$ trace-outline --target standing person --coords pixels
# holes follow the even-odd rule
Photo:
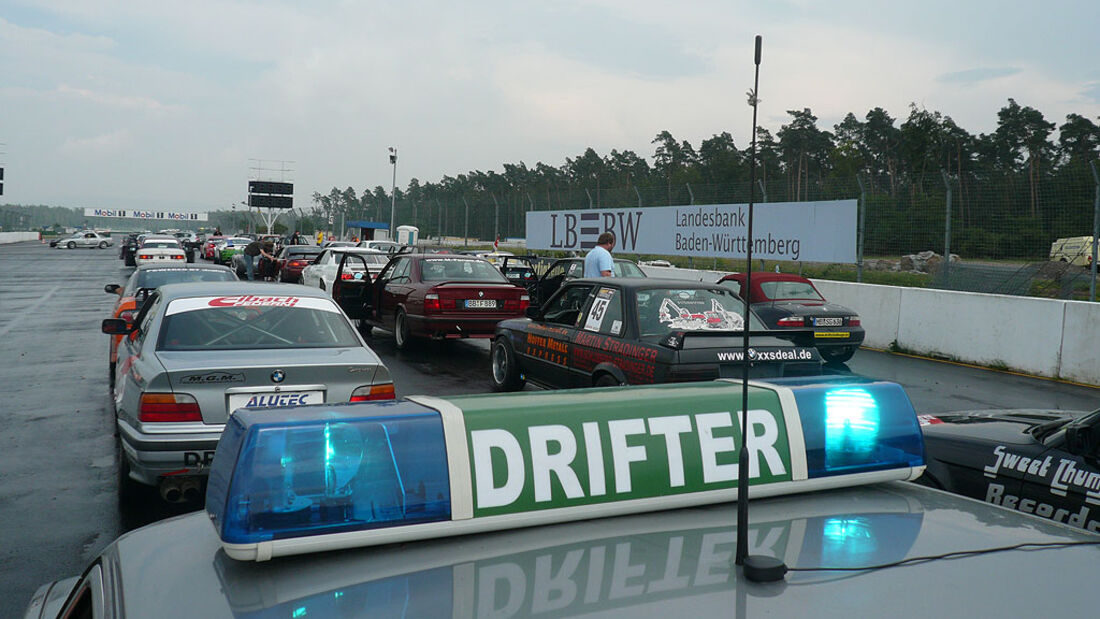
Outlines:
[[[262,256],[267,258],[272,261],[275,257],[270,253],[274,245],[270,242],[262,243],[258,239],[248,244],[245,248],[242,253],[248,281],[255,280],[255,266],[254,261],[257,256]]]
[[[292,245],[296,245],[300,244],[300,235],[299,231],[296,230],[292,236],[290,240],[290,244]]]
[[[616,238],[612,232],[604,232],[598,237],[596,246],[589,251],[585,258],[583,277],[613,277],[613,259],[610,253],[615,246]]]
[[[316,235],[316,241],[317,246],[322,246],[324,242],[324,235],[323,231],[318,231]]]

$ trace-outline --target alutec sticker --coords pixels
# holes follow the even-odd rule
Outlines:
[[[476,517],[732,488],[736,481],[741,412],[731,410],[729,394],[693,397],[688,400],[662,400],[641,405],[636,401],[604,402],[600,405],[551,410],[545,406],[531,406],[521,415],[501,410],[463,411],[468,432]],[[772,391],[751,392],[748,417],[751,431],[750,484],[792,480],[791,457],[785,422],[778,398]]]

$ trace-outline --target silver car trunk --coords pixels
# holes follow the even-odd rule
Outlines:
[[[347,402],[357,387],[373,384],[380,362],[370,350],[362,347],[312,348],[286,350],[158,351],[157,356],[166,369],[173,392],[191,394],[198,402],[205,424],[224,424],[229,414],[231,400],[234,407],[247,405],[267,406]]]

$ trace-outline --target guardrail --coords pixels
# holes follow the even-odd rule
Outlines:
[[[36,241],[40,240],[40,232],[34,231],[28,232],[0,232],[0,244],[14,243],[28,241]]]
[[[1100,303],[1032,298],[1004,295],[900,287],[825,280],[812,280],[827,299],[854,309],[859,314],[866,333],[865,345],[880,348],[895,348],[920,354],[1100,386],[1100,313]],[[641,267],[648,276],[716,282],[725,272],[659,267]]]

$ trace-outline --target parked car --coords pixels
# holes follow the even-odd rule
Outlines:
[[[95,231],[87,230],[75,233],[68,237],[57,240],[50,243],[51,247],[67,249],[86,248],[92,248],[105,249],[114,244],[109,235],[101,234]]]
[[[1100,534],[1100,410],[1092,412],[1024,409],[966,411],[920,416],[925,442],[928,467],[920,483],[1090,531]]]
[[[361,257],[358,261],[352,263],[345,275],[348,280],[353,278],[352,270],[362,267],[364,275],[369,279],[373,279],[389,261],[389,256],[381,251],[371,249],[352,247],[336,247],[323,250],[311,263],[303,267],[301,273],[301,283],[307,286],[314,287],[329,291],[333,290],[333,284],[337,277],[337,271],[342,257],[346,254],[354,254]]]
[[[365,240],[358,243],[356,247],[366,248],[384,252],[390,255],[392,255],[408,248],[404,245],[395,241],[377,240]]]
[[[278,281],[284,282],[301,283],[303,269],[314,261],[323,250],[315,245],[285,245],[276,255],[275,267],[278,273]]]
[[[1087,267],[1091,265],[1094,244],[1092,235],[1075,237],[1060,238],[1052,243],[1049,257],[1051,261],[1067,262],[1074,265]]]
[[[853,310],[837,303],[827,301],[809,279],[795,274],[764,272],[752,272],[752,290],[748,291],[750,304],[753,310],[770,329],[813,329],[815,344],[826,362],[841,363],[849,361],[866,337],[859,315]],[[722,277],[718,283],[728,287],[742,297],[745,293],[744,287],[748,277],[743,273],[736,273]]]
[[[232,257],[236,254],[242,252],[249,244],[253,242],[253,239],[241,236],[242,237],[229,237],[220,241],[215,248],[215,263],[232,266]]]
[[[813,376],[822,374],[821,357],[805,333],[771,331],[750,312],[748,351],[743,346],[744,317],[743,301],[725,287],[699,282],[642,278],[589,278],[568,282],[546,303],[528,312],[528,317],[499,322],[491,352],[491,380],[496,391],[520,390],[528,381],[548,389],[696,381],[742,377],[746,356],[750,363],[749,377]]]
[[[238,279],[228,267],[213,265],[199,265],[174,263],[148,264],[136,268],[124,285],[110,284],[105,285],[105,292],[118,295],[118,299],[111,313],[111,318],[120,318],[132,324],[138,310],[152,292],[163,284],[202,281],[234,281]],[[109,378],[112,385],[115,377],[118,345],[122,341],[123,335],[114,335],[110,337],[109,352]]]
[[[156,486],[164,500],[176,502],[201,496],[210,461],[229,414],[239,408],[356,401],[394,398],[393,384],[387,369],[332,300],[320,291],[255,282],[165,284],[152,294],[131,323],[121,319],[104,319],[102,330],[109,335],[125,335],[120,345],[113,395],[119,441],[119,494],[124,502],[140,494],[136,485]]]
[[[500,260],[499,269],[506,278],[513,283],[522,286],[528,290],[529,295],[533,296],[537,295],[537,286],[539,279],[537,273],[537,264],[538,258],[534,256],[505,256]]]
[[[174,237],[151,235],[145,237],[135,254],[135,264],[139,267],[146,264],[187,263],[186,255],[180,244]]]
[[[533,300],[534,304],[539,304],[548,299],[566,282],[583,277],[584,269],[584,258],[567,258],[554,261],[538,281],[537,288],[537,293]],[[614,278],[646,278],[645,274],[634,262],[624,259],[615,259],[613,265]]]
[[[213,235],[208,237],[207,237],[202,247],[202,255],[204,259],[213,261],[215,258],[216,252],[215,248],[217,244],[227,238],[225,235]]]
[[[370,336],[372,326],[393,331],[397,348],[408,348],[415,338],[492,338],[497,323],[502,320],[523,316],[529,304],[529,295],[525,289],[510,282],[495,268],[485,260],[466,256],[425,254],[399,254],[393,257],[372,282],[362,275],[367,266],[361,253],[344,252],[332,290],[333,297],[351,318],[360,320],[360,331]]]

